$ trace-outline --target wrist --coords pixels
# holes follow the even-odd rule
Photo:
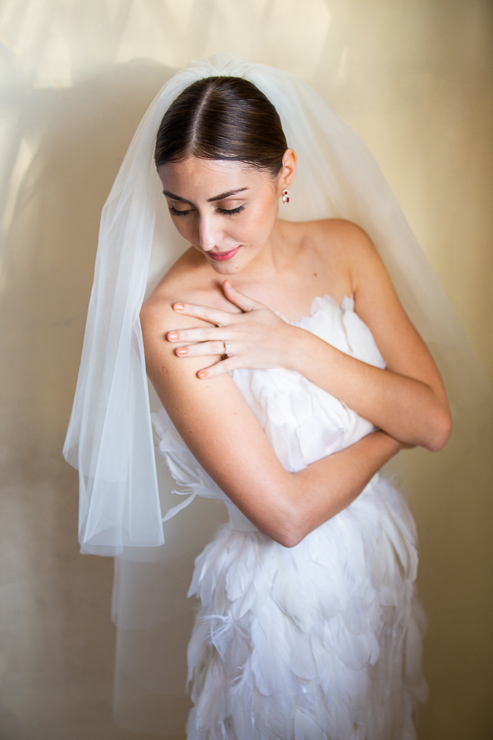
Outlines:
[[[402,449],[406,446],[398,440],[385,432],[383,430],[377,429],[373,434],[377,436],[381,440],[381,444],[384,445],[385,452],[389,455],[389,459],[394,456]]]
[[[288,361],[287,369],[293,370],[303,375],[306,375],[306,367],[307,359],[312,357],[313,351],[311,344],[315,337],[314,335],[302,328],[290,325]]]

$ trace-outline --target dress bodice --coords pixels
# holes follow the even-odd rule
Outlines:
[[[291,472],[299,470],[319,459],[351,445],[372,431],[374,427],[345,404],[295,371],[278,368],[264,370],[240,369],[231,373],[236,384],[259,421],[283,466]],[[340,306],[328,295],[314,299],[310,315],[290,323],[311,332],[341,351],[376,367],[384,368],[385,364],[370,330],[354,311],[354,300],[345,296]],[[181,489],[175,492],[192,495],[166,514],[165,521],[193,500],[197,495],[209,498],[220,498],[231,507],[231,502],[196,460],[176,430],[165,410],[152,415],[160,452],[165,458],[172,474]]]
[[[351,445],[373,430],[373,425],[329,393],[309,381],[302,374],[280,368],[265,370],[237,370],[232,373],[235,382],[257,417],[283,466],[291,472],[299,470],[319,459]],[[354,299],[345,297],[340,307],[329,295],[314,299],[310,315],[292,323],[316,335],[341,351],[382,369],[385,365],[370,331],[354,311]]]

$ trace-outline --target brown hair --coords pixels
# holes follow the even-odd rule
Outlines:
[[[163,118],[158,131],[154,156],[156,167],[171,162],[181,161],[190,156],[207,159],[240,161],[259,169],[267,170],[274,179],[282,168],[282,157],[287,148],[286,140],[278,113],[266,96],[251,82],[237,77],[217,76],[198,80],[185,89],[172,103]]]

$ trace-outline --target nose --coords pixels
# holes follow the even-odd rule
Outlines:
[[[218,228],[213,217],[209,216],[207,217],[201,217],[199,224],[199,244],[202,250],[206,252],[211,251],[216,245],[220,244],[224,234]]]

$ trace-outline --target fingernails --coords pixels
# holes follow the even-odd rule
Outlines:
[[[227,280],[224,281],[224,286],[227,288],[232,288],[232,287],[231,283]]]
[[[197,375],[199,379],[203,379],[207,377],[208,375],[207,371],[206,370],[202,370],[198,372]]]
[[[178,332],[176,332],[172,331],[167,334],[167,337],[169,341],[174,341],[178,340]]]
[[[187,354],[188,353],[188,349],[186,348],[178,348],[176,351],[176,355],[181,356],[183,356]]]
[[[184,304],[180,303],[177,303],[173,304],[173,309],[176,311],[183,311],[184,307]]]

